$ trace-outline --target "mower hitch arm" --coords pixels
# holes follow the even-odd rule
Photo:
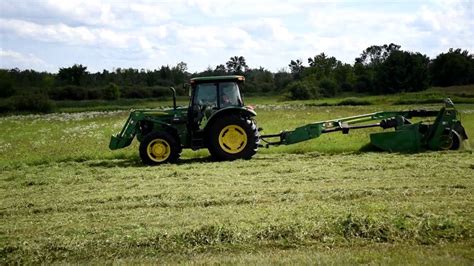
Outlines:
[[[316,138],[323,134],[341,131],[344,134],[348,134],[350,129],[363,129],[367,128],[380,127],[384,129],[397,127],[402,125],[411,123],[407,118],[420,117],[431,117],[439,115],[439,111],[425,110],[411,110],[407,111],[394,111],[378,112],[354,116],[312,123],[298,127],[296,129],[289,131],[283,131],[277,134],[261,135],[260,139],[267,144],[260,146],[268,147],[272,145],[289,145]],[[378,120],[381,122],[369,124],[363,124],[373,120]],[[271,141],[275,138],[280,138],[276,141]]]

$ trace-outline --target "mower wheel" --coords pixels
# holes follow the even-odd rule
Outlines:
[[[259,133],[256,124],[251,118],[235,116],[229,116],[227,117],[223,117],[217,120],[212,124],[207,136],[208,147],[211,154],[216,160],[221,160],[249,159],[257,152],[259,141]]]
[[[442,146],[441,147],[442,150],[459,150],[461,147],[462,140],[463,140],[460,134],[455,130],[450,130],[452,131],[447,130],[446,131],[442,136],[443,142],[444,142]]]
[[[459,150],[461,147],[462,139],[461,135],[457,132],[458,131],[452,130],[452,144],[450,150]]]
[[[179,145],[175,138],[170,134],[166,132],[151,132],[145,136],[141,142],[139,147],[139,151],[140,157],[143,163],[147,165],[154,165],[171,162],[172,164],[178,160],[181,150]]]

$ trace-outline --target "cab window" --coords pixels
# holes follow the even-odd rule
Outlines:
[[[195,103],[196,104],[200,106],[217,107],[217,84],[207,83],[203,84],[198,84],[196,88],[196,92]]]
[[[221,107],[232,106],[241,106],[243,105],[238,86],[235,82],[222,82],[224,83],[220,83],[219,88],[220,101]]]

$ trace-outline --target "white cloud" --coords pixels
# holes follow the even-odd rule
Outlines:
[[[402,49],[421,52],[433,56],[446,50],[450,47],[457,47],[472,48],[473,30],[474,26],[472,9],[463,5],[467,2],[457,1],[443,1],[427,5],[423,5],[417,10],[398,9],[392,10],[388,8],[378,12],[354,8],[344,8],[336,4],[322,9],[309,11],[308,19],[313,27],[313,31],[303,37],[307,46],[311,46],[320,52],[325,52],[335,56],[349,63],[368,46],[386,44],[393,42],[402,45]]]
[[[286,66],[291,59],[311,57],[319,53],[324,52],[350,64],[368,46],[393,42],[402,45],[402,49],[421,52],[433,56],[452,47],[473,49],[474,16],[472,2],[459,0],[422,2],[416,1],[329,1],[296,0],[289,2],[266,0],[259,1],[251,0],[230,1],[214,0],[186,0],[164,1],[142,0],[129,1],[119,0],[78,0],[74,1],[52,0],[1,0],[0,5],[0,46],[5,50],[16,50],[15,46],[21,46],[26,55],[42,46],[48,46],[50,51],[61,50],[67,63],[93,53],[100,55],[100,60],[90,56],[89,69],[136,66],[152,67],[186,61],[192,71],[199,71],[210,65],[223,64],[230,56],[243,55],[252,67],[261,65],[274,71]],[[54,53],[45,53],[41,56],[48,62],[63,60]],[[68,53],[78,55],[67,59]]]
[[[101,45],[116,48],[127,48],[131,37],[127,34],[120,33],[107,29],[96,29],[83,26],[73,27],[64,24],[42,25],[25,21],[10,19],[0,19],[0,29],[4,32],[20,36],[26,39],[30,39],[47,42],[64,43],[70,45]]]
[[[207,16],[214,17],[224,17],[228,18],[251,17],[282,16],[296,14],[300,13],[304,10],[306,1],[292,1],[290,2],[262,0],[258,1],[252,0],[226,1],[218,0],[186,0],[185,2],[187,6],[194,10],[196,9]],[[178,0],[177,2],[184,2]]]
[[[144,21],[151,24],[156,23],[167,20],[171,18],[170,12],[162,6],[158,4],[145,4],[131,3],[129,7],[131,11],[135,13],[135,17],[137,20]]]
[[[43,60],[39,58],[32,54],[25,54],[11,50],[0,49],[0,68],[12,68],[31,69],[50,70],[51,66],[49,65]]]
[[[271,40],[278,41],[290,41],[294,40],[294,34],[289,31],[284,25],[280,19],[274,18],[260,18],[262,19],[250,20],[246,21],[243,23],[241,23],[242,27],[255,35],[261,38],[267,38]]]
[[[53,12],[78,22],[88,25],[108,25],[112,24],[116,22],[116,17],[112,10],[112,3],[108,3],[100,1],[88,0],[65,1],[61,0],[46,0],[46,7]]]
[[[196,26],[174,25],[172,30],[176,33],[177,44],[184,47],[188,47],[192,49],[198,49],[197,51],[203,52],[207,50],[206,54],[211,54],[216,49],[259,49],[260,47],[258,43],[252,39],[252,37],[245,31],[237,27],[215,26]]]

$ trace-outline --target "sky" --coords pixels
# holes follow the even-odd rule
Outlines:
[[[364,49],[372,45],[395,43],[401,45],[403,50],[423,53],[432,58],[450,48],[461,48],[474,52],[474,0],[424,1],[410,0],[366,1],[252,0],[227,1],[223,0],[50,0],[0,0],[0,68],[32,69],[42,71],[57,72],[59,68],[80,64],[87,66],[89,71],[93,72],[118,68],[155,69],[165,65],[173,66],[180,62],[187,62],[188,72],[195,72],[227,62],[231,56],[244,56],[248,65],[253,68],[263,67],[272,71],[285,70],[291,60],[300,59],[307,64],[307,59],[323,52],[351,65]]]

